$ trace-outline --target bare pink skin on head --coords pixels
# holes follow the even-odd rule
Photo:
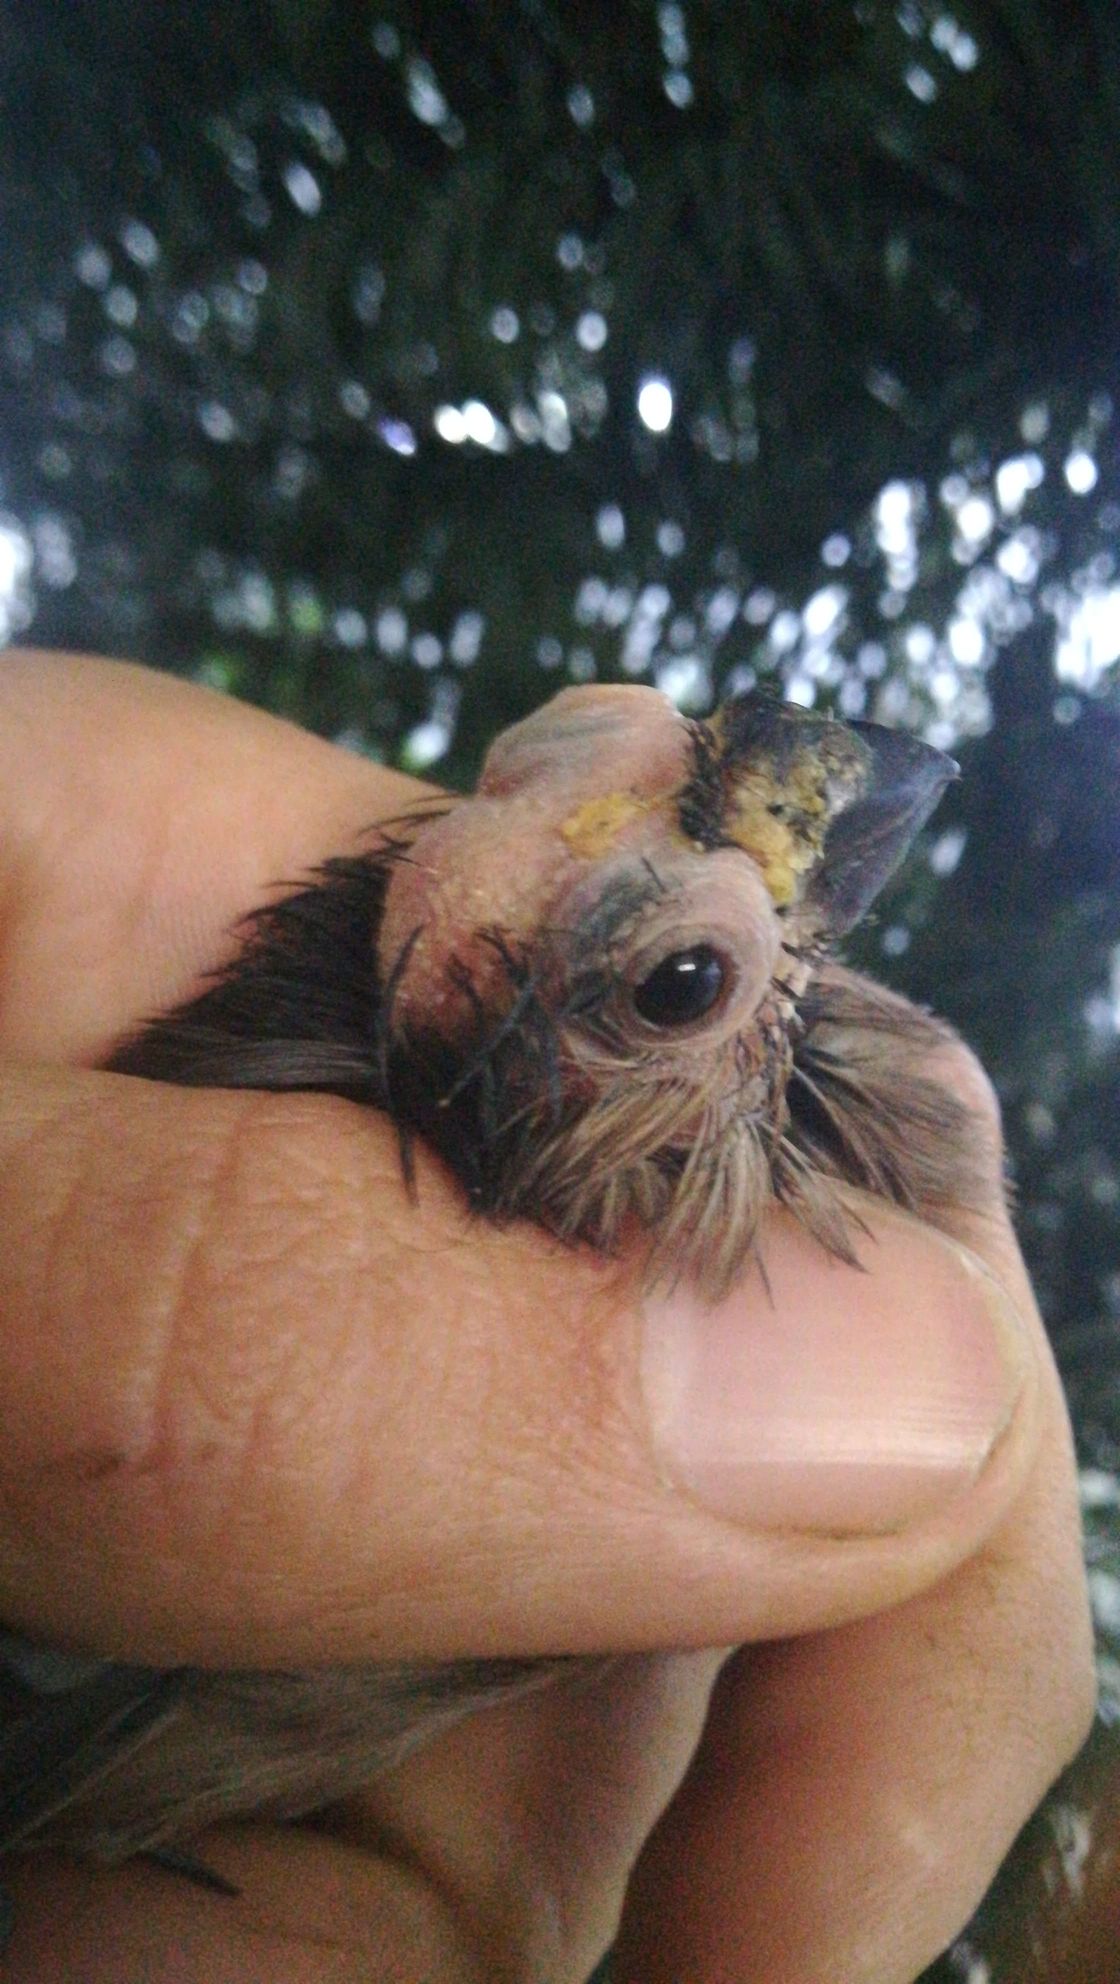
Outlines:
[[[734,699],[707,721],[689,721],[655,690],[634,686],[571,688],[496,741],[475,795],[422,823],[392,861],[376,943],[383,998],[381,1048],[387,1093],[462,1176],[473,1204],[501,1219],[529,1213],[561,1236],[613,1252],[632,1221],[651,1234],[650,1276],[692,1274],[710,1298],[726,1290],[749,1257],[766,1201],[781,1197],[836,1254],[852,1255],[846,1224],[827,1174],[842,1144],[847,1171],[889,1187],[895,1139],[908,1133],[868,1070],[854,1088],[794,1057],[807,1029],[800,1008],[835,934],[857,920],[945,781],[948,760],[872,726],[856,729],[755,698]],[[820,988],[814,1003],[821,1049],[834,1058],[841,1038],[824,1027]],[[796,1099],[806,1114],[813,1158],[803,1152],[791,1113]],[[908,1089],[903,1106],[912,1123],[924,1100]],[[829,999],[833,1028],[842,1026],[843,993]]]
[[[875,725],[848,726],[756,696],[735,697],[706,721],[689,721],[655,690],[635,686],[573,688],[495,742],[476,795],[390,824],[369,849],[328,862],[307,885],[263,908],[232,967],[188,1004],[152,1023],[112,1057],[116,1072],[193,1085],[333,1093],[384,1112],[398,1127],[406,1176],[414,1139],[444,1161],[473,1212],[500,1221],[529,1218],[561,1239],[608,1254],[645,1240],[647,1291],[690,1286],[683,1373],[692,1384],[691,1343],[709,1335],[756,1248],[763,1213],[778,1200],[836,1257],[855,1257],[846,1187],[903,1205],[936,1223],[983,1199],[975,1122],[934,1077],[947,1037],[932,1019],[831,961],[829,948],[859,921],[929,812],[954,768],[930,747]],[[55,1653],[10,1641],[0,1652],[0,1685],[15,1702],[14,1742],[0,1771],[0,1850],[56,1838],[107,1859],[164,1848],[223,1816],[293,1817],[346,1796],[451,1721],[570,1671],[570,1659],[411,1661],[286,1672],[127,1669],[96,1659],[59,1689]],[[827,1332],[817,1353],[827,1404],[833,1397]],[[744,1357],[733,1338],[713,1365],[718,1377]],[[741,1435],[738,1411],[729,1414],[729,1453]],[[772,1410],[756,1434],[760,1447],[774,1431]],[[721,1455],[703,1461],[718,1489]],[[832,1411],[843,1444],[848,1408]],[[756,1374],[774,1397],[771,1365]]]
[[[649,688],[598,686],[564,691],[544,708],[503,734],[488,754],[476,794],[424,829],[392,876],[379,940],[379,964],[386,975],[411,940],[408,968],[397,996],[395,1018],[402,1026],[417,1018],[447,1034],[471,1016],[446,969],[454,958],[469,970],[475,992],[486,1003],[488,989],[500,976],[500,963],[478,933],[497,926],[514,941],[528,942],[573,910],[572,893],[589,874],[599,888],[605,859],[655,857],[686,846],[670,804],[687,776],[690,752],[689,723],[660,692]]]
[[[850,726],[755,695],[733,698],[705,721],[685,718],[656,690],[632,685],[571,688],[495,741],[475,796],[418,811],[363,857],[327,864],[321,883],[267,909],[241,966],[189,1011],[160,1023],[115,1063],[121,1070],[224,1083],[326,1088],[390,1111],[400,1127],[406,1167],[411,1137],[422,1137],[459,1178],[472,1209],[499,1220],[530,1216],[559,1236],[612,1253],[633,1225],[649,1234],[651,1277],[690,1274],[714,1298],[743,1270],[767,1201],[782,1198],[835,1253],[851,1252],[830,1176],[838,1174],[910,1201],[915,1164],[898,1153],[923,1109],[941,1125],[943,1112],[912,1089],[880,1084],[868,1049],[851,1079],[851,1024],[871,1043],[885,1024],[871,994],[854,1003],[826,962],[829,949],[873,900],[954,769],[940,752],[874,725]]]

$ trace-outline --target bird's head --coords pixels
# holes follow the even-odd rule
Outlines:
[[[634,1219],[654,1231],[658,1267],[692,1271],[716,1293],[743,1263],[773,1184],[787,1123],[786,1093],[801,1000],[826,949],[862,916],[957,769],[947,757],[910,737],[869,724],[849,725],[753,695],[732,699],[709,721],[687,720],[655,690],[635,686],[570,689],[500,737],[487,758],[477,793],[419,830],[389,878],[379,936],[386,1074],[393,1109],[444,1153],[480,1208],[501,1217],[526,1212],[561,1234],[610,1250]]]

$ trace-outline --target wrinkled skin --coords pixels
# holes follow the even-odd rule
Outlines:
[[[1068,1450],[1051,1378],[1038,1376],[1045,1366],[1021,1365],[1016,1408],[1009,1422],[1005,1410],[998,1415],[999,1453],[980,1475],[977,1486],[935,1514],[927,1504],[922,1513],[912,1512],[903,1550],[896,1541],[898,1522],[882,1513],[869,1529],[873,1534],[871,1550],[853,1549],[850,1537],[836,1566],[837,1585],[830,1601],[827,1566],[834,1545],[825,1538],[806,1553],[803,1541],[796,1543],[792,1563],[799,1563],[805,1577],[803,1602],[791,1603],[795,1582],[782,1575],[773,1583],[781,1552],[767,1572],[765,1550],[748,1575],[744,1561],[732,1572],[724,1597],[713,1603],[719,1583],[711,1548],[717,1533],[724,1538],[722,1548],[733,1545],[728,1523],[722,1517],[705,1545],[700,1544],[705,1518],[686,1516],[680,1541],[681,1571],[704,1561],[711,1566],[699,1583],[694,1574],[684,1576],[685,1607],[672,1624],[674,1576],[665,1560],[666,1548],[673,1552],[674,1519],[662,1508],[641,1546],[632,1534],[617,1567],[630,1566],[631,1574],[621,1581],[615,1571],[602,1583],[602,1602],[592,1595],[601,1586],[595,1568],[602,1556],[581,1524],[561,1515],[565,1494],[553,1492],[546,1498],[550,1534],[561,1548],[551,1550],[536,1579],[542,1597],[552,1581],[552,1566],[572,1550],[581,1569],[560,1611],[567,1611],[567,1624],[541,1614],[535,1625],[526,1622],[526,1584],[516,1576],[487,1587],[488,1634],[507,1634],[507,1644],[521,1652],[565,1642],[574,1648],[596,1644],[714,1644],[736,1637],[785,1637],[793,1631],[811,1635],[785,1652],[775,1647],[772,1660],[756,1654],[750,1662],[744,1703],[752,1718],[746,1726],[731,1708],[739,1699],[738,1668],[728,1669],[718,1697],[721,1705],[711,1724],[713,1748],[706,1741],[690,1774],[691,1789],[673,1802],[679,1816],[662,1834],[670,1861],[651,1847],[643,1862],[648,1874],[640,1874],[631,1885],[633,1904],[624,1936],[623,1975],[754,1975],[750,1967],[740,1969],[732,1952],[741,1950],[743,1964],[761,1963],[757,1975],[908,1977],[942,1940],[990,1864],[1009,1826],[1020,1816],[1083,1724],[1086,1700],[1083,1615],[1077,1605],[1076,1553],[1069,1550]],[[617,1906],[619,1864],[628,1865],[636,1844],[671,1791],[698,1738],[704,1702],[717,1662],[645,1663],[623,1672],[616,1682],[603,1679],[581,1707],[562,1690],[534,1705],[530,1701],[464,1728],[460,1736],[432,1745],[414,1765],[390,1779],[372,1809],[381,1811],[378,1823],[391,1837],[413,1841],[405,1860],[415,1867],[417,1851],[441,1895],[450,1891],[462,1896],[463,1943],[416,1892],[412,1904],[403,1888],[394,1887],[390,1855],[362,1872],[350,1862],[356,1880],[373,1879],[364,1892],[381,1927],[375,1949],[387,1975],[386,1951],[391,1947],[401,1952],[410,1936],[414,1955],[402,1959],[401,1976],[414,1975],[421,1961],[434,1976],[467,1976],[472,1960],[468,1945],[480,1955],[481,1974],[497,1974],[496,1950],[502,1950],[501,1974],[577,1975],[593,1953]],[[81,1590],[81,1609],[76,1614],[104,1647],[127,1645],[141,1659],[207,1658],[208,1662],[248,1657],[249,1649],[280,1666],[300,1658],[300,1633],[268,1626],[258,1604],[246,1619],[247,1587],[242,1576],[230,1583],[228,1559],[243,1570],[245,1546],[258,1527],[244,1525],[246,1491],[252,1500],[250,1477],[243,1477],[240,1519],[227,1525],[222,1538],[227,1564],[210,1566],[210,1575],[202,1584],[196,1575],[190,1582],[195,1613],[201,1612],[212,1621],[203,1629],[186,1627],[185,1614],[167,1630],[178,1609],[165,1596],[156,1611],[165,1620],[158,1626],[154,1614],[145,1621],[151,1582],[145,1565],[162,1577],[170,1560],[159,1550],[133,1560],[133,1572],[121,1597],[132,1624],[109,1624],[117,1582],[102,1576],[96,1605],[91,1605],[88,1582],[83,1584],[76,1562],[73,1582]],[[855,1880],[853,1896],[863,1895],[858,1920],[831,1911],[831,1918],[814,1914],[814,1897],[833,1890],[829,1879],[822,1888],[819,1878],[832,1854],[835,1872],[858,1837],[859,1852],[876,1878],[907,1892],[907,1855],[916,1842],[913,1835],[900,1859],[898,1834],[900,1751],[904,1751],[916,1812],[921,1810],[927,1830],[937,1806],[935,1779],[951,1797],[956,1831],[962,1798],[980,1801],[974,1806],[967,1874],[950,1855],[932,1884],[937,1906],[907,1915],[901,1929],[892,1909],[890,1969],[882,1949],[857,1959],[852,1954],[862,1932],[865,1947],[875,1925],[875,1910],[868,1920],[867,1891]],[[568,1746],[581,1793],[566,1824],[567,1803],[555,1782],[547,1798],[548,1832],[554,1834],[559,1823],[567,1900],[561,1912],[567,1927],[557,1941],[547,1924],[556,1920],[553,1911],[534,1909],[531,1925],[518,1917],[514,1894],[521,1882],[499,1883],[495,1891],[485,1881],[486,1840],[494,1841],[482,1813],[495,1817],[502,1811],[504,1782],[520,1808],[532,1774],[530,1754],[540,1755],[540,1741],[556,1762]],[[534,1354],[503,1361],[503,1384],[518,1386],[554,1366],[555,1353],[565,1346],[562,1328],[556,1341],[561,1312],[576,1301],[588,1263],[572,1256],[548,1293],[529,1273],[529,1255],[515,1264],[511,1287],[519,1285],[529,1304],[517,1329]],[[8,942],[7,1043],[19,1056],[22,1027],[38,1028],[36,1053],[65,1064],[67,1058],[82,1060],[90,1042],[87,1018],[79,1028],[70,1020],[68,1033],[55,1019],[56,1034],[50,1035],[52,1001],[39,996],[33,1012],[18,998],[22,972],[43,952],[34,921],[21,942]],[[920,1239],[878,1223],[884,1262],[893,1251],[912,1250],[899,1287],[944,1289],[917,1332],[936,1337],[941,1305],[951,1300],[952,1275],[946,1264],[956,1257],[934,1235]],[[962,1238],[970,1239],[1021,1304],[1030,1302],[1005,1240],[994,1143],[985,1159],[989,1212],[961,1214],[956,1227]],[[784,1264],[788,1245],[778,1228],[767,1259],[776,1317],[795,1335],[798,1326],[791,1305],[799,1278],[807,1287],[821,1254],[814,1244],[791,1248],[787,1265],[793,1271],[788,1281]],[[13,1592],[4,1610],[49,1638],[52,1627],[56,1635],[72,1637],[76,1631],[59,1614],[66,1611],[68,1583],[54,1580],[54,1597],[35,1596],[34,1558],[28,1560],[19,1604]],[[297,1834],[277,1841],[274,1849],[262,1838],[253,1863],[260,1885],[256,1905],[267,1907],[269,1855],[274,1851],[282,1859],[291,1850],[303,1855],[307,1882],[300,1888],[304,1922],[315,1913],[312,1871],[330,1835],[318,1834],[301,1843]],[[998,1773],[971,1770],[954,1776],[949,1766],[951,1730],[966,1734],[973,1749],[991,1727],[1005,1767]],[[150,1925],[167,1906],[186,1914],[191,1897],[165,1904],[140,1869],[121,1888],[122,1910],[113,1917],[115,1935],[129,1939],[128,1894],[142,1895],[145,1922]],[[405,1210],[401,1216],[406,1247],[411,1254],[441,1202],[438,1175],[422,1160],[420,1209]],[[615,1760],[612,1775],[621,1804],[615,1808],[620,1819],[626,1806],[630,1817],[618,1831],[611,1830],[612,1807],[606,1784],[594,1791],[588,1773],[592,1757],[603,1757],[602,1730],[614,1731],[609,1751]],[[463,1814],[476,1809],[481,1823],[454,1828],[461,1847],[453,1850],[447,1837],[448,1858],[428,1824],[447,1796],[452,1795]],[[911,1604],[830,1639],[816,1640],[811,1627],[852,1616],[893,1596],[897,1604],[909,1591]],[[337,1237],[337,1206],[346,1202],[348,1130],[345,1117],[323,1117],[331,1126],[334,1207]],[[688,1906],[677,1901],[670,1912],[672,1934],[666,1934],[664,1909],[659,1903],[649,1915],[647,1902],[660,1886],[663,1903],[666,1883],[676,1869],[691,1868]],[[377,1450],[378,1467],[386,1467],[393,1484],[393,1505],[400,1506],[402,1482],[409,1477],[404,1458],[414,1447],[396,1449],[386,1440],[387,1423],[382,1428]],[[736,1884],[717,1871],[721,1851],[733,1851],[739,1864],[755,1868],[754,1901],[729,1901]],[[1039,1676],[1047,1676],[1032,1717],[1029,1755],[1020,1731],[1027,1671],[1023,1656],[1036,1659],[1034,1687]],[[816,1815],[809,1829],[781,1825],[775,1831],[772,1814],[797,1809],[799,1770],[808,1770],[803,1788],[815,1801],[807,1808]],[[875,1313],[877,1274],[859,1291],[860,1320],[871,1317],[876,1333],[868,1341],[890,1342],[889,1315]],[[856,1715],[836,1714],[848,1688],[857,1683],[861,1700],[874,1674],[875,1724],[868,1725]],[[271,1471],[269,1547],[273,1554],[285,1546],[284,1498],[275,1501],[282,1477]],[[179,833],[198,836],[190,820],[190,804],[174,810],[175,784],[162,766],[160,803],[167,805]],[[417,1563],[439,1561],[430,1557],[431,1540],[424,1544],[426,1496],[404,1496],[411,1530],[421,1532]],[[319,1105],[310,1114],[300,1098],[287,1099],[287,1114],[274,1118],[277,1127],[287,1121],[297,1137],[312,1133]],[[965,1063],[949,1059],[938,1072],[971,1103],[976,1096],[984,1104]],[[481,1648],[478,1622],[471,1628],[445,1621],[444,1649],[450,1652],[457,1639],[460,1651]],[[585,1388],[577,1383],[559,1418],[545,1407],[554,1452],[567,1413],[582,1414]],[[511,1466],[509,1482],[530,1478],[532,1442],[520,1462],[514,1463],[518,1440],[510,1423],[510,1439],[499,1448]],[[207,1307],[212,1375],[222,1370],[221,1305]],[[126,1023],[130,1008],[103,997],[98,1024],[109,1038]],[[272,861],[261,869],[260,882],[271,872],[291,872],[291,845],[264,835]],[[932,1710],[922,1741],[912,1741],[908,1703],[923,1692]],[[236,1098],[198,1098],[200,1128],[205,1123],[224,1121]],[[387,1651],[396,1632],[400,1651],[416,1650],[423,1637],[414,1630],[378,1632],[379,1647]],[[516,1235],[493,1244],[479,1236],[495,1274],[499,1260],[522,1246]],[[356,1659],[366,1648],[358,1637],[332,1631],[334,1655]],[[5,1289],[9,1340],[18,1343],[21,1312],[15,1289]],[[241,1623],[221,1625],[222,1591],[238,1589]],[[786,1717],[793,1712],[804,1739],[791,1746],[775,1717],[784,1694]],[[910,1741],[891,1736],[894,1658],[898,1656],[898,1709]],[[37,1150],[36,1176],[41,1195],[52,1174],[49,1137]],[[830,1758],[828,1772],[833,1796],[823,1808],[810,1785],[819,1784],[822,1753]],[[129,1095],[121,1098],[139,1125],[148,1106],[138,1085],[128,1085]],[[358,1844],[364,1821],[356,1811],[336,1837],[350,1840],[352,1853],[364,1850]],[[978,1584],[972,1600],[968,1597],[968,1576],[962,1584],[945,1576],[953,1563],[971,1570],[973,1558]],[[758,1740],[766,1752],[762,1771],[744,1741],[757,1708]],[[458,1419],[469,1410],[469,1356],[460,1364]],[[1022,1591],[1032,1593],[1029,1605],[1014,1599],[1006,1608],[995,1601],[1002,1590],[1008,1597],[1019,1588],[1016,1566],[1021,1562],[1025,1579]],[[286,1281],[291,1300],[299,1299],[299,1255],[287,1255]],[[339,843],[337,816],[331,837],[316,847],[309,840],[304,847],[304,865]],[[812,1692],[818,1688],[829,1713],[823,1720],[803,1719]],[[963,1624],[970,1651],[962,1667],[954,1670],[954,1636]],[[612,1624],[602,1606],[609,1592],[613,1603],[629,1613],[626,1628]],[[516,1629],[502,1626],[500,1616],[506,1590],[522,1623]],[[831,1954],[809,1969],[804,1952],[831,1939]],[[756,1786],[754,1812],[762,1830],[743,1829],[752,1800],[743,1801],[748,1784]],[[845,1828],[844,1813],[850,1796],[858,1800],[861,1826]],[[426,1300],[440,1279],[437,1264],[413,1298]],[[85,1313],[86,1334],[97,1340],[97,1306],[94,1299]],[[582,1885],[581,1867],[598,1868],[606,1886]],[[178,1141],[183,1154],[175,1172],[191,1176],[190,1142]],[[587,1854],[580,1852],[578,1811],[588,1813]],[[387,1378],[393,1362],[393,1338],[385,1338],[381,1373]],[[1016,1736],[1009,1736],[997,1704],[1002,1699],[1013,1713]],[[657,1925],[653,1942],[643,1941],[640,1926],[644,1912]],[[284,745],[285,732],[270,732],[266,754],[290,748]],[[877,1787],[889,1794],[883,1807],[884,1833],[876,1825]],[[142,681],[130,682],[125,692],[142,703],[149,692]],[[234,1928],[207,1928],[197,1916],[200,1935],[237,1936]],[[535,1849],[528,1830],[517,1829],[531,1860],[545,1840],[539,1838]],[[340,1536],[330,1561],[333,1575],[346,1560]],[[441,1340],[438,1325],[430,1318],[426,1325],[429,1350]],[[616,1492],[608,1499],[615,1510],[626,1505],[626,1495],[614,1476]],[[82,985],[86,1014],[96,984],[87,974]],[[301,1175],[293,1144],[286,1168],[295,1182]],[[112,1109],[115,1089],[105,1088],[100,1120]],[[442,1504],[454,1509],[459,1501],[445,1480]],[[746,1540],[750,1529],[750,1510],[740,1510],[735,1525],[746,1523],[741,1533]],[[587,1610],[583,1624],[573,1615],[572,1600],[582,1585],[579,1611]],[[517,1775],[523,1763],[528,1776],[516,1795],[510,1771]],[[921,1649],[936,1663],[923,1684]],[[616,1428],[613,1439],[629,1424],[629,1415],[608,1417]],[[983,1538],[1000,1532],[995,1554],[988,1557]],[[485,1421],[493,1435],[497,1398],[491,1398]],[[113,1341],[128,1342],[118,1309]],[[112,1147],[119,1157],[125,1117],[121,1116]],[[53,995],[53,1010],[61,1016],[60,997],[65,989],[59,980]],[[928,1896],[931,1886],[929,1861],[924,1862],[922,1890]],[[133,986],[131,1010],[143,1009],[144,997]],[[516,1418],[528,1428],[533,1413],[524,1418],[527,1399],[523,1398]],[[65,1908],[52,1925],[65,1940]],[[716,1916],[707,1913],[706,1895],[720,1899]],[[216,1849],[226,1868],[232,1867],[228,1845]],[[237,1234],[237,1195],[230,1202],[233,1234]],[[639,1746],[631,1751],[621,1732],[628,1727]],[[392,1580],[382,1579],[380,1588],[387,1601],[394,1588]],[[536,1731],[527,1751],[516,1733]],[[336,1244],[331,1257],[341,1265],[348,1253]],[[641,1600],[645,1565],[650,1571],[647,1600]],[[320,1637],[314,1648],[316,1657],[331,1656]],[[1018,1678],[1006,1692],[997,1684],[1001,1676]],[[543,1860],[537,1861],[534,1880],[547,1879]],[[10,1172],[7,1191],[18,1189],[18,1170]],[[89,893],[79,888],[73,902],[89,904]],[[594,1493],[590,1505],[605,1511],[608,1503]],[[246,779],[244,761],[235,750],[239,778]],[[555,1408],[565,1399],[563,1391],[550,1391]],[[184,769],[180,796],[188,792],[190,774]],[[538,1318],[549,1325],[541,1337],[534,1328]],[[612,1859],[610,1840],[616,1840],[621,1861]],[[1031,1624],[1041,1603],[1041,1632]],[[493,1903],[481,1904],[482,1889],[493,1893]],[[246,885],[243,871],[231,879],[241,889]],[[440,1604],[428,1609],[429,1622],[440,1615]],[[126,1165],[119,1188],[126,1193],[129,1173]],[[440,1261],[443,1242],[431,1254],[433,1265]],[[259,1163],[268,1163],[267,1146],[260,1146]],[[306,1659],[314,1649],[306,1637],[302,1657]],[[370,1533],[386,1535],[385,1520]],[[759,1304],[762,1291],[754,1288],[750,1300]],[[687,1538],[692,1521],[699,1519],[700,1528]],[[438,1440],[428,1449],[435,1457],[441,1452]],[[511,1562],[524,1561],[516,1544]],[[156,702],[166,692],[163,684],[153,693]],[[766,1818],[767,1798],[778,1799]],[[225,715],[216,724],[220,744]],[[860,1586],[872,1564],[880,1567]],[[740,1302],[741,1325],[750,1321]],[[181,707],[175,712],[176,727],[183,722]],[[435,1430],[431,1411],[427,1421],[429,1435]],[[614,1278],[599,1285],[605,1290],[616,1285]],[[380,1202],[390,1208],[384,1185]],[[486,1440],[485,1452],[493,1452],[493,1438]],[[468,1482],[477,1481],[477,1469],[467,1474]],[[949,1283],[942,1284],[938,1273],[949,1273]],[[767,1674],[771,1673],[777,1694],[771,1692]],[[104,688],[111,701],[118,687]],[[456,1272],[461,1279],[464,1262],[460,1257]],[[23,1437],[25,1420],[14,1421]],[[181,1125],[196,1119],[181,1113]],[[88,729],[82,745],[89,756]],[[166,1147],[166,1129],[159,1131],[161,1143]],[[112,952],[99,945],[99,954],[108,957]],[[429,1634],[426,1645],[434,1651],[435,1641]],[[469,1336],[462,1339],[464,1353],[469,1349]],[[56,1869],[48,1877],[57,1882],[61,1877]],[[271,1121],[261,1129],[272,1137]],[[581,1436],[575,1450],[587,1450]],[[474,1900],[468,1905],[466,1895],[474,1888]],[[127,990],[127,972],[118,981]],[[646,1758],[646,1769],[639,1768],[639,1756]],[[252,781],[243,786],[248,801]],[[714,1835],[709,1831],[709,1820],[717,1823]],[[23,1108],[35,1108],[34,1095]],[[919,1602],[916,1594],[926,1589],[927,1595]],[[20,1885],[26,1891],[27,1879],[21,1874]],[[455,1451],[455,1440],[448,1442],[448,1452]],[[89,850],[81,849],[81,859],[89,858]],[[975,1701],[975,1717],[967,1705]]]
[[[518,1214],[614,1254],[630,1221],[653,1236],[652,1272],[692,1280],[716,1299],[750,1261],[761,1214],[773,1197],[788,1203],[827,1246],[852,1257],[832,1178],[935,1212],[969,1197],[972,1138],[962,1112],[914,1065],[945,1036],[929,1021],[826,963],[829,947],[866,910],[956,768],[936,750],[873,725],[844,726],[753,696],[732,701],[711,723],[687,721],[656,691],[634,687],[567,690],[492,746],[475,798],[392,826],[365,856],[328,863],[317,882],[262,913],[242,957],[213,992],[154,1026],[115,1058],[121,1070],[191,1083],[331,1090],[388,1111],[401,1129],[405,1159],[415,1132],[444,1157],[477,1209],[502,1220]]]
[[[243,953],[213,990],[139,1034],[111,1064],[134,1075],[235,1087],[330,1089],[378,1107],[443,1154],[479,1209],[500,1218],[527,1211],[562,1237],[614,1253],[634,1223],[651,1230],[651,1274],[693,1284],[715,1302],[744,1274],[768,1202],[784,1198],[824,1244],[851,1260],[854,1247],[834,1183],[862,1184],[942,1218],[969,1192],[973,1135],[967,1114],[909,1065],[944,1039],[934,1023],[823,962],[828,941],[872,896],[955,768],[937,752],[869,725],[852,728],[746,697],[709,723],[686,722],[656,691],[625,689],[570,690],[494,744],[475,798],[398,828],[259,917]],[[165,1672],[70,1659],[12,1637],[0,1651],[6,1694],[0,1761],[0,1845],[57,1839],[112,1860],[143,1850],[169,1857],[206,1823],[248,1812],[288,1819],[341,1798],[461,1717],[571,1672],[562,1644],[555,1660],[359,1666],[300,1674]]]

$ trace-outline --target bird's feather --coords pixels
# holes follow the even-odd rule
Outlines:
[[[652,1277],[692,1276],[711,1297],[725,1292],[751,1256],[768,1203],[783,1200],[834,1254],[854,1259],[858,1240],[844,1186],[879,1195],[940,1223],[976,1191],[968,1115],[929,1072],[949,1036],[935,1020],[830,961],[829,947],[868,907],[956,767],[923,744],[871,726],[848,727],[759,698],[737,699],[710,724],[688,723],[650,690],[572,690],[497,742],[474,800],[417,809],[249,917],[236,958],[186,1007],[152,1021],[113,1057],[116,1071],[178,1084],[329,1092],[387,1113],[397,1125],[406,1171],[415,1137],[442,1155],[478,1215],[534,1219],[562,1237],[615,1251],[644,1229]],[[568,1658],[348,1667],[316,1673],[167,1673],[102,1664],[69,1689],[29,1686],[36,1654],[8,1638],[0,1669],[0,1850],[55,1839],[104,1858],[170,1848],[218,1817],[297,1815],[340,1797],[453,1720],[586,1666]]]

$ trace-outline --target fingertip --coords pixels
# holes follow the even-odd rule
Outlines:
[[[674,1478],[705,1505],[753,1528],[810,1531],[824,1535],[889,1534],[911,1526],[968,1490],[1007,1429],[1032,1366],[1029,1338],[999,1286],[966,1251],[926,1227],[868,1209],[861,1286],[852,1285],[858,1271],[836,1260],[784,1215],[775,1215],[765,1247],[766,1292],[758,1268],[721,1303],[703,1304],[686,1287],[647,1303],[644,1375],[655,1437]]]

